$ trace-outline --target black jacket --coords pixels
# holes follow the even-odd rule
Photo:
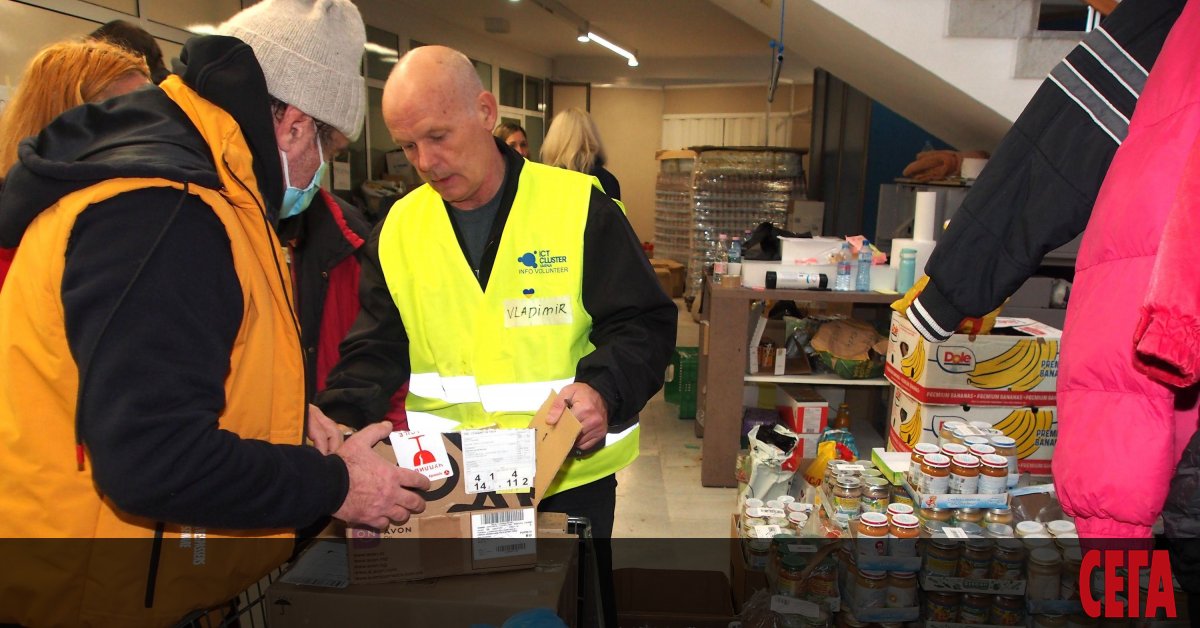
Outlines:
[[[593,176],[597,177],[607,195],[616,200],[621,201],[621,191],[619,182],[617,178],[601,164],[596,164],[589,173]]]
[[[576,371],[576,381],[591,385],[607,403],[610,425],[618,425],[633,418],[662,385],[666,367],[675,346],[678,311],[671,299],[663,292],[633,230],[619,207],[605,194],[593,188],[584,235],[583,304],[594,320],[590,339],[596,350],[581,360]],[[317,396],[317,405],[330,416],[347,425],[360,426],[384,416],[390,395],[409,378],[408,336],[396,305],[388,292],[378,260],[379,225],[367,243],[360,288],[362,311],[341,348],[343,358],[328,378],[328,388]],[[486,287],[503,230],[517,190],[517,181],[525,160],[498,140],[497,147],[504,155],[508,165],[500,205],[482,260],[479,277],[480,285]]]
[[[289,249],[294,282],[296,302],[301,330],[301,341],[305,352],[306,398],[313,399],[318,381],[317,361],[322,333],[340,333],[345,330],[333,330],[325,319],[326,301],[331,289],[340,290],[342,286],[331,286],[331,277],[338,277],[337,268],[343,264],[354,264],[362,245],[369,235],[370,227],[361,210],[335,195],[319,193],[313,199],[309,207],[299,215],[280,221],[279,228],[280,239]],[[332,198],[337,207],[330,207],[326,198]]]
[[[919,332],[932,342],[946,339],[965,318],[982,316],[997,308],[1037,271],[1045,255],[1084,232],[1100,187],[1133,112],[1144,81],[1185,2],[1181,0],[1125,0],[1052,71],[1005,137],[952,219],[925,268],[929,283],[906,313]]]
[[[78,434],[90,450],[97,487],[131,514],[185,525],[238,529],[302,527],[337,509],[346,495],[349,476],[339,456],[323,456],[312,447],[247,440],[218,428],[217,420],[225,402],[224,385],[244,305],[226,230],[212,210],[195,196],[162,187],[126,193],[90,207],[78,217],[68,244],[62,290],[67,339],[74,356],[91,356],[79,365],[87,381],[78,398]],[[0,202],[0,246],[14,246],[36,214],[70,192],[110,178],[135,176],[156,177],[220,188],[210,150],[183,111],[154,86],[99,104],[69,110],[37,137],[23,143]],[[231,37],[203,37],[190,40],[181,52],[183,81],[236,119],[251,148],[255,173],[272,217],[276,213],[284,185],[263,74],[249,46]]]

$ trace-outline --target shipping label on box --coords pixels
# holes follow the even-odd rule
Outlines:
[[[776,390],[776,406],[783,423],[793,431],[799,433],[820,433],[827,427],[829,412],[829,402],[818,393],[814,387],[806,385],[779,385]]]
[[[919,402],[900,389],[893,391],[889,425],[888,446],[890,451],[909,451],[919,442],[937,443],[939,430],[946,421],[972,422],[977,421],[988,423],[1016,441],[1019,472],[1040,475],[1050,475],[1051,461],[1057,439],[1057,410],[1055,406],[996,407],[992,406],[933,405]]]
[[[1034,405],[1054,405],[1061,331],[1029,319],[997,318],[997,330],[1005,329],[1022,335],[1003,335],[996,333],[976,336],[974,340],[967,334],[955,334],[942,343],[931,343],[925,340],[902,314],[894,313],[891,321],[885,373],[890,381],[919,401],[934,404],[961,404],[1005,406]]]
[[[569,452],[581,428],[577,419],[566,410],[556,426],[546,426],[545,419],[555,395],[551,395],[525,430],[484,430],[427,434],[411,432],[394,432],[387,443],[380,443],[374,450],[386,459],[426,475],[431,481],[430,489],[422,493],[426,509],[402,524],[394,524],[383,530],[359,526],[347,528],[351,580],[354,584],[394,582],[532,566],[536,557],[536,505]]]

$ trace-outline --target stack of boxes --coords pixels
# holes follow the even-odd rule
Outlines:
[[[891,322],[885,375],[894,384],[888,441],[888,451],[909,452],[918,442],[937,443],[942,423],[950,421],[990,425],[1016,441],[1019,473],[1047,477],[1057,437],[1056,384],[1059,360],[1058,352],[1061,331],[1031,320],[999,318],[993,333],[974,337],[959,333],[940,343],[927,342],[901,314],[894,314]]]

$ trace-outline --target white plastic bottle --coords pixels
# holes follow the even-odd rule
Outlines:
[[[850,291],[852,288],[852,264],[851,260],[853,257],[850,247],[848,243],[843,243],[839,255],[834,287],[834,291]]]
[[[722,277],[728,273],[729,255],[729,251],[727,234],[722,233],[718,235],[718,240],[713,267],[713,282],[717,284],[721,283]]]

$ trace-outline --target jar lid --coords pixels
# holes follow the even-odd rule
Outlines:
[[[1030,561],[1036,563],[1044,565],[1052,565],[1060,563],[1060,555],[1056,549],[1043,547],[1033,550],[1030,554]]]
[[[993,427],[992,424],[984,421],[969,421],[968,425],[977,429],[982,430],[990,429]]]
[[[745,516],[748,518],[762,518],[762,507],[748,507],[744,512]]]
[[[809,516],[808,514],[804,512],[795,511],[788,513],[787,518],[788,522],[797,525],[802,525],[808,522]]]
[[[987,524],[985,530],[985,534],[993,538],[1012,538],[1014,533],[1013,528],[1009,525],[997,523]]]
[[[865,512],[860,517],[860,521],[865,525],[875,527],[888,526],[888,519],[886,515],[882,513],[872,512]]]
[[[1045,526],[1048,532],[1055,536],[1066,534],[1071,534],[1076,532],[1076,528],[1075,524],[1067,520],[1057,520],[1048,522]]]
[[[746,498],[743,504],[744,509],[747,511],[752,508],[760,508],[764,506],[764,501],[760,499],[756,498]]]
[[[871,580],[880,580],[886,578],[888,574],[886,571],[860,570],[859,573],[860,576]]]
[[[801,512],[802,513],[810,513],[813,509],[813,505],[808,503],[796,502],[791,502],[785,505],[785,510],[789,513]]]
[[[996,447],[1007,448],[1016,447],[1016,440],[1007,436],[994,435],[989,438],[992,445]]]
[[[1008,507],[1001,508],[992,508],[988,510],[988,514],[999,515],[1011,515],[1011,509]]]
[[[865,477],[862,481],[865,486],[877,488],[889,486],[889,482],[885,479],[881,477]]]
[[[894,514],[891,519],[891,523],[898,527],[907,529],[916,528],[921,524],[919,520],[914,514]]]
[[[938,445],[931,443],[918,443],[913,447],[913,451],[925,455],[940,453],[941,449]]]
[[[944,455],[951,456],[961,454],[965,454],[968,452],[968,448],[964,445],[953,443],[948,443],[942,446],[941,450]]]
[[[966,423],[962,421],[952,420],[954,421],[947,421],[943,422],[940,429],[942,430],[951,431],[959,428],[966,425]]]
[[[838,487],[849,489],[857,488],[861,487],[862,482],[860,478],[856,476],[846,475],[839,475],[836,480]]]
[[[777,500],[771,500],[766,502],[766,507],[776,510],[782,510],[785,505]]]
[[[808,555],[804,553],[789,553],[781,558],[781,563],[785,568],[792,569],[801,569],[807,566],[808,562]]]
[[[1007,469],[1008,464],[1006,458],[1002,456],[994,454],[987,454],[980,457],[980,459],[983,465],[994,468],[1003,468]],[[994,448],[989,446],[988,449],[992,449],[994,452]],[[1007,511],[1009,509],[1003,509]]]
[[[988,440],[986,436],[971,435],[963,438],[963,445],[967,446],[970,449],[979,446],[987,446]]]
[[[916,575],[916,572],[897,571],[888,572],[892,578],[907,579],[915,579]]]
[[[924,464],[931,467],[938,468],[943,468],[948,467],[950,463],[950,459],[948,456],[941,454],[930,454],[924,457]]]
[[[930,536],[941,534],[946,525],[944,522],[933,520],[929,520],[921,523],[921,530],[925,532]]]
[[[888,505],[887,510],[888,514],[895,516],[895,515],[906,514],[913,514],[914,510],[911,505],[899,503],[892,503]]]
[[[795,497],[789,495],[785,495],[777,498],[776,500],[784,504],[794,503],[796,501]]]
[[[971,508],[960,508],[956,510],[959,515],[965,514],[972,515],[980,513],[983,509],[970,507]]]
[[[1000,548],[1011,551],[1019,551],[1024,549],[1024,545],[1020,539],[1010,538],[1004,538],[997,541],[997,546]]]
[[[967,541],[967,547],[974,550],[987,550],[992,548],[993,544],[991,540],[984,538],[972,538]]]
[[[969,450],[971,454],[981,458],[988,455],[994,455],[996,451],[994,447],[986,443],[986,440],[985,443],[979,444],[971,444]]]
[[[954,455],[953,460],[954,465],[965,468],[977,468],[980,464],[980,460],[975,456],[965,453]]]
[[[875,469],[877,466],[873,461],[869,460],[857,460],[852,463],[858,465],[859,465],[866,469]]]
[[[1042,523],[1035,521],[1023,521],[1016,524],[1016,531],[1024,536],[1028,536],[1033,534],[1044,533],[1045,529]]]
[[[983,533],[983,528],[978,524],[971,522],[959,522],[957,527],[960,529],[970,537],[982,537]]]
[[[1053,538],[1046,534],[1035,534],[1024,537],[1022,540],[1025,545],[1030,548],[1031,551],[1042,548],[1049,548],[1057,552]]]

